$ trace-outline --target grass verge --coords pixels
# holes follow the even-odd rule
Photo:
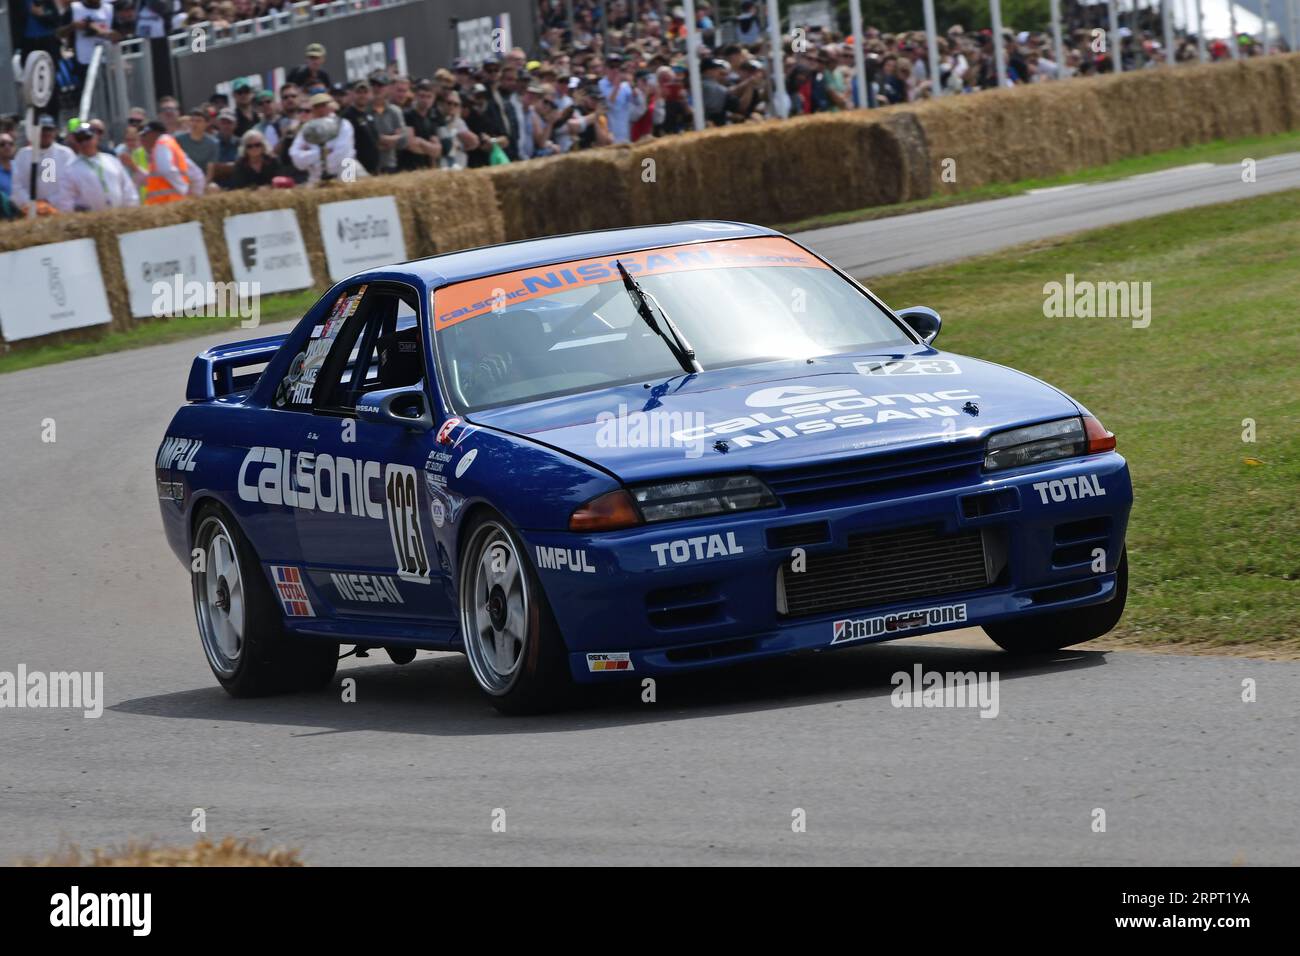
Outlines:
[[[1130,462],[1136,498],[1128,534],[1131,577],[1129,603],[1114,642],[1276,652],[1291,657],[1300,647],[1300,508],[1300,394],[1300,331],[1293,314],[1300,295],[1300,190],[1230,204],[1200,208],[1036,244],[961,263],[876,279],[870,285],[892,305],[931,305],[947,318],[940,346],[1025,370],[1071,393],[1118,435],[1120,450]],[[1044,283],[1063,282],[1068,272],[1078,280],[1151,282],[1151,323],[1140,329],[1124,319],[1044,317]],[[1257,441],[1242,441],[1251,419]]]
[[[781,231],[789,233],[877,219],[1023,194],[1030,190],[1067,185],[1108,181],[1197,163],[1238,164],[1245,158],[1259,159],[1287,152],[1300,151],[1300,130],[1269,136],[1215,141],[1170,151],[1128,158],[1109,164],[1055,177],[977,187],[955,193],[890,205],[838,212],[814,217],[777,227]]]

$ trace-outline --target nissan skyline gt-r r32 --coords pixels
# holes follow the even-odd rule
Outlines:
[[[607,231],[478,248],[362,274],[334,286],[289,334],[214,348],[195,359],[186,394],[156,458],[160,503],[169,544],[190,569],[201,642],[217,680],[235,697],[322,686],[333,677],[340,644],[384,649],[401,664],[419,649],[463,650],[477,683],[503,712],[523,712],[557,705],[574,683],[659,675],[800,651],[830,649],[979,624],[1009,652],[1041,652],[1101,636],[1119,620],[1128,587],[1124,539],[1132,495],[1127,466],[1106,429],[1071,397],[1023,373],[932,347],[940,317],[924,307],[895,313],[841,271],[783,235],[759,227],[715,221]]]

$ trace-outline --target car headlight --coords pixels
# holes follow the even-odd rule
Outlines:
[[[984,467],[985,471],[997,471],[1088,454],[1089,440],[1082,417],[1073,417],[992,434],[987,441]]]
[[[770,489],[759,479],[751,475],[734,475],[659,483],[633,488],[632,493],[645,520],[649,523],[744,511],[775,506],[777,501]]]

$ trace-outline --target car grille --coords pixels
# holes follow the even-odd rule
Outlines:
[[[862,609],[912,599],[982,589],[992,583],[996,573],[986,562],[984,538],[979,529],[945,536],[938,527],[920,527],[877,533],[861,533],[849,536],[847,550],[805,554],[806,569],[795,573],[787,560],[778,576],[778,609],[789,618],[849,609]]]
[[[984,446],[979,442],[964,441],[948,443],[900,452],[871,454],[842,461],[801,467],[764,470],[760,474],[772,490],[788,507],[829,503],[842,499],[902,491],[922,491],[928,486],[956,481],[975,482],[980,480]]]

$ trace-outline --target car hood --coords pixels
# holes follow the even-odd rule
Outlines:
[[[853,354],[716,369],[659,383],[619,386],[473,413],[469,421],[524,437],[592,463],[627,482],[732,470],[761,470],[980,438],[992,431],[1081,413],[1066,395],[1027,374],[965,356],[923,348],[888,354]]]

